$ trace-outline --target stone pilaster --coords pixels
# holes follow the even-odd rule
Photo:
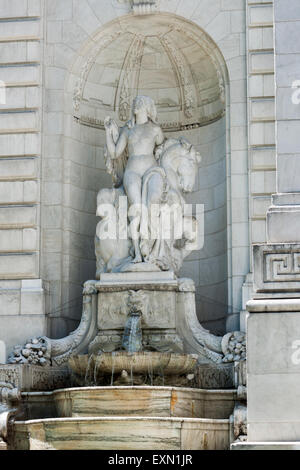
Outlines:
[[[299,35],[300,17],[300,3],[296,0],[274,0],[275,34],[275,75],[276,79],[277,171],[276,177],[277,193],[272,196],[272,202],[267,214],[267,242],[253,247],[254,273],[254,292],[252,300],[248,301],[247,336],[248,360],[247,369],[248,403],[248,442],[272,443],[279,448],[281,442],[295,442],[300,440],[300,416],[296,402],[300,383],[300,362],[299,358],[300,332],[300,183],[298,176],[300,171],[300,108],[295,97],[294,83],[300,75],[300,39]]]
[[[300,241],[300,182],[299,178],[300,170],[300,141],[299,137],[300,121],[299,81],[300,77],[300,38],[299,34],[300,18],[300,5],[296,0],[292,0],[287,3],[281,0],[276,0],[275,5],[275,37],[276,59],[275,63],[276,83],[276,109],[277,131],[277,194],[272,196],[272,204],[268,211],[267,218],[267,238],[270,243],[280,243]]]

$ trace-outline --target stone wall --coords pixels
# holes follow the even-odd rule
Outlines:
[[[95,214],[97,190],[110,184],[103,165],[103,135],[101,130],[80,124],[74,120],[73,97],[80,54],[86,54],[95,37],[113,21],[131,13],[129,3],[112,0],[105,0],[106,8],[100,0],[3,0],[0,7],[1,78],[7,83],[7,105],[1,105],[0,126],[1,179],[0,184],[0,287],[1,317],[6,323],[6,336],[10,343],[21,341],[33,327],[30,321],[34,319],[34,334],[44,333],[46,329],[43,306],[45,299],[47,313],[51,319],[50,336],[63,336],[76,326],[81,312],[81,283],[94,275],[93,235],[97,220]],[[170,21],[187,21],[210,36],[214,50],[220,59],[222,73],[225,78],[226,116],[219,123],[187,132],[187,136],[197,143],[204,157],[199,176],[199,189],[191,196],[193,201],[207,205],[206,224],[211,246],[187,260],[182,274],[192,276],[199,287],[198,300],[213,297],[215,304],[198,309],[200,317],[208,326],[216,329],[223,328],[225,312],[227,316],[227,329],[238,328],[242,299],[242,286],[250,269],[249,234],[253,241],[264,241],[265,207],[274,189],[274,144],[273,83],[272,2],[248,1],[246,10],[245,0],[189,0],[161,0],[158,6],[161,11],[170,15]],[[38,314],[25,322],[27,330],[16,332],[20,314]],[[217,200],[210,217],[220,226],[210,229],[209,213],[213,191]],[[247,114],[247,56],[249,77],[248,90],[249,124]],[[214,162],[211,166],[207,160],[209,154]],[[23,282],[29,279],[36,280],[30,285]],[[208,280],[203,277],[203,272],[208,272]],[[250,185],[248,179],[248,167],[251,175]],[[226,192],[223,184],[226,173]],[[249,227],[249,209],[252,222]],[[248,50],[245,42],[248,33]]]
[[[276,191],[276,154],[275,131],[275,95],[274,62],[273,13],[273,2],[248,0],[247,12],[248,40],[247,44],[248,64],[248,131],[249,135],[250,201],[251,233],[251,243],[262,243],[266,241],[266,213],[271,201],[271,194]]]
[[[40,196],[42,101],[43,14],[41,0],[3,0],[0,6],[0,79],[3,83],[0,111],[0,322],[0,339],[7,343],[8,349],[28,336],[47,332],[44,314],[44,294],[40,271]]]
[[[225,329],[226,318],[228,313],[228,291],[227,240],[227,197],[226,174],[226,120],[222,119],[210,125],[181,133],[196,146],[202,157],[195,189],[193,193],[185,198],[189,204],[204,204],[204,245],[202,249],[191,254],[184,263],[180,273],[182,277],[192,277],[196,286],[196,296],[197,314],[201,324],[211,330],[222,333]]]

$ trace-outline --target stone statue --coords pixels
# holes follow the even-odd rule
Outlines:
[[[113,180],[113,189],[99,191],[97,213],[102,219],[98,225],[96,237],[97,279],[102,272],[148,271],[171,270],[178,272],[186,255],[197,247],[197,224],[195,218],[184,213],[185,205],[183,194],[193,191],[197,169],[201,159],[200,155],[186,139],[165,139],[161,128],[157,122],[157,113],[154,101],[150,97],[138,96],[133,103],[131,120],[120,130],[114,120],[106,117],[105,124],[107,142],[106,163],[107,169]],[[115,224],[120,225],[118,197],[127,196],[128,208],[125,218],[129,228],[125,228],[126,240],[117,235],[104,238],[102,229],[108,223],[101,207],[104,201],[111,204],[116,209]]]

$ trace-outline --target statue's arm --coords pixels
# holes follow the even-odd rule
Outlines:
[[[128,136],[126,128],[123,128],[121,131],[120,135],[115,147],[115,157],[116,159],[120,157],[124,152],[126,148],[128,141]]]
[[[108,117],[105,122],[106,138],[106,142],[108,151],[112,160],[117,159],[122,155],[126,148],[127,144],[127,135],[126,128],[121,129],[120,133],[116,131],[116,124]]]
[[[158,130],[157,134],[156,143],[157,146],[161,145],[164,142],[165,138],[163,132],[161,128],[161,127],[158,126],[157,130]]]

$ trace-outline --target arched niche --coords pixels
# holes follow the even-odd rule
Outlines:
[[[159,121],[167,137],[184,136],[194,144],[203,156],[195,191],[187,197],[189,203],[204,204],[205,236],[203,249],[190,255],[182,269],[182,276],[194,278],[197,291],[197,309],[199,320],[213,331],[222,333],[225,329],[226,318],[228,311],[228,256],[227,185],[226,170],[228,151],[228,102],[229,90],[226,64],[217,46],[207,34],[196,25],[180,17],[166,13],[139,16],[127,15],[113,21],[97,32],[79,51],[66,83],[65,96],[65,158],[69,171],[70,178],[65,196],[68,200],[70,225],[76,224],[66,248],[70,254],[68,270],[69,281],[74,287],[94,275],[93,237],[97,220],[94,215],[96,207],[96,194],[99,189],[111,186],[111,179],[106,173],[104,159],[105,138],[103,124],[105,117],[110,114],[121,126],[130,118],[131,101],[138,94],[149,95],[156,101]]]

